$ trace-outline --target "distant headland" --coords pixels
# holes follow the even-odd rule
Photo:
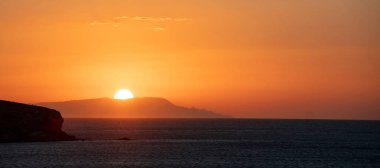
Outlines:
[[[65,118],[226,118],[228,117],[207,110],[194,108],[189,108],[178,106],[163,98],[145,97],[141,98],[136,98],[125,100],[117,100],[109,98],[86,99],[84,100],[76,100],[60,102],[56,102],[38,103],[38,105],[54,109],[60,111]]]

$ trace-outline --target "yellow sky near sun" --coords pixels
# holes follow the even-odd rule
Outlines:
[[[289,1],[239,0],[235,1],[225,0],[108,0],[69,0],[65,1],[51,0],[34,1],[30,0],[2,0],[0,7],[0,99],[28,102],[52,101],[102,97],[111,97],[115,90],[126,87],[131,89],[137,96],[151,96],[164,97],[182,105],[206,108],[230,115],[242,117],[332,118],[379,118],[380,52],[380,2],[375,0],[335,0],[309,1],[293,0]]]

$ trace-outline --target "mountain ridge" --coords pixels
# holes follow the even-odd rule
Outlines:
[[[103,97],[103,98],[88,99],[76,100],[72,100],[57,102],[48,102],[36,103],[38,105],[54,109],[60,111],[65,118],[227,118],[227,117],[208,110],[195,108],[189,108],[176,105],[166,99],[157,97],[139,97],[131,99],[125,100],[117,100]]]

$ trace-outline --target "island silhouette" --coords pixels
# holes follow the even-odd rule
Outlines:
[[[203,109],[193,108],[188,108],[176,105],[167,100],[163,98],[149,97],[144,97],[140,98],[136,98],[125,100],[117,100],[109,98],[86,99],[82,100],[75,100],[59,102],[52,102],[38,103],[38,105],[58,110],[62,113],[63,117],[68,118],[226,118],[226,116],[207,110]]]

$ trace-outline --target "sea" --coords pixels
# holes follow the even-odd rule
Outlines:
[[[0,168],[120,168],[270,168],[380,168],[380,121],[299,120],[242,119],[66,119],[64,123],[63,128],[66,132],[84,140],[67,142],[0,143]],[[125,137],[131,140],[117,140]]]

